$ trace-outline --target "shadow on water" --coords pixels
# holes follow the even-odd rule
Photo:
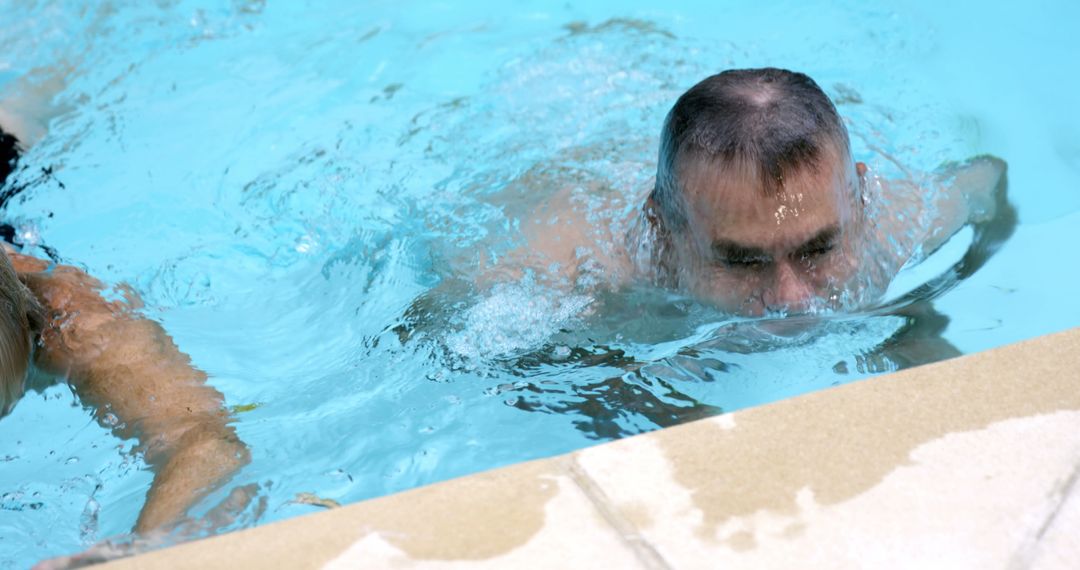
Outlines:
[[[517,358],[509,367],[518,374],[557,364],[576,367],[604,367],[626,371],[622,374],[584,382],[542,380],[514,384],[515,398],[508,403],[523,411],[569,415],[574,417],[573,425],[590,439],[603,440],[619,438],[719,414],[723,411],[720,407],[704,403],[680,391],[676,386],[679,380],[666,378],[651,373],[649,363],[639,361],[622,350],[601,345],[588,348],[574,347],[558,362],[550,355],[557,354],[557,348],[553,347]],[[726,370],[726,364],[718,363],[718,370]]]
[[[549,344],[520,354],[501,357],[480,366],[491,366],[503,382],[487,390],[488,395],[501,397],[504,403],[521,411],[573,417],[572,424],[588,438],[599,440],[614,439],[723,413],[720,407],[701,402],[677,389],[678,382],[703,376],[679,374],[665,366],[666,374],[658,375],[652,372],[657,365],[628,354],[626,349],[595,343],[579,338],[577,343]],[[479,365],[460,361],[461,357],[440,344],[447,330],[454,329],[453,314],[462,310],[469,304],[463,300],[473,293],[471,284],[458,280],[448,280],[416,299],[406,311],[399,323],[389,329],[402,344],[413,342],[432,342],[437,345],[443,362],[458,370]],[[711,364],[718,370],[726,370],[727,364],[716,361]],[[659,311],[684,315],[684,312],[661,307]]]

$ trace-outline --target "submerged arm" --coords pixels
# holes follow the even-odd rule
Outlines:
[[[47,272],[44,261],[12,253],[11,258],[23,280],[45,306],[47,317],[35,363],[51,373],[67,376],[85,403],[95,406],[98,419],[123,437],[139,437],[146,462],[155,469],[155,478],[134,530],[140,534],[178,521],[193,504],[222,483],[249,460],[249,452],[229,424],[221,393],[206,384],[206,374],[193,367],[188,356],[180,351],[160,325],[134,314],[126,303],[106,300],[101,296],[102,284],[76,268],[58,265]]]
[[[954,234],[967,224],[985,224],[995,219],[1005,203],[1005,186],[1003,182],[1008,167],[1004,161],[995,157],[983,155],[958,164],[951,164],[936,172],[935,181],[939,187],[934,205],[939,213],[937,223],[933,225],[923,245],[924,250],[929,253],[941,246]]]
[[[897,269],[909,258],[921,252],[925,256],[939,248],[963,227],[971,223],[977,227],[993,223],[1011,209],[1007,202],[1005,178],[1007,168],[1005,162],[995,157],[983,155],[961,163],[952,163],[936,171],[928,188],[911,181],[894,181],[882,187],[883,208],[878,226],[879,239],[892,245],[888,248],[897,256]]]

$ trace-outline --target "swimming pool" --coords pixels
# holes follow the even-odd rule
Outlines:
[[[879,346],[914,319],[917,338],[936,339],[921,360],[976,351],[1080,324],[1072,243],[1080,235],[1080,121],[1069,100],[1080,79],[1063,72],[1080,44],[1068,28],[1080,9],[1065,2],[1042,2],[1023,12],[972,3],[781,3],[760,7],[685,2],[660,9],[641,1],[576,7],[544,2],[454,5],[439,2],[283,4],[253,1],[91,5],[0,2],[0,86],[35,67],[69,65],[75,70],[60,97],[70,108],[26,157],[14,183],[26,185],[3,212],[26,236],[111,283],[130,282],[146,301],[146,314],[160,322],[225,396],[254,460],[229,485],[199,505],[206,512],[234,485],[258,484],[258,500],[223,531],[310,512],[298,493],[350,502],[865,377],[902,364],[880,356]],[[597,216],[620,216],[651,183],[659,124],[676,95],[717,68],[769,64],[806,71],[839,102],[859,158],[887,170],[880,148],[916,170],[988,151],[1009,161],[1009,195],[1021,218],[1016,231],[976,273],[934,299],[933,310],[917,316],[869,315],[831,319],[813,333],[765,337],[704,307],[648,289],[565,298],[528,278],[476,294],[453,279],[482,251],[498,255],[516,242],[514,218],[543,202],[543,191],[563,184],[598,185],[612,200]],[[28,394],[0,425],[0,564],[13,568],[130,530],[152,476],[126,442],[92,421],[65,386]],[[927,263],[908,272],[889,295],[895,298],[946,271],[963,253],[968,235],[961,235]]]

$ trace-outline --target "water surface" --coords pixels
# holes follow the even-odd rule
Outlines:
[[[1023,11],[973,3],[889,2],[781,2],[762,7],[710,2],[569,4],[532,1],[508,3],[274,2],[56,3],[0,1],[0,89],[36,68],[71,68],[58,102],[66,108],[9,183],[3,218],[20,227],[40,256],[51,252],[112,284],[129,283],[144,297],[146,316],[160,322],[237,411],[237,430],[254,454],[252,463],[195,510],[203,513],[235,486],[255,483],[264,508],[245,512],[225,530],[312,512],[293,500],[302,492],[347,503],[777,399],[952,355],[973,352],[1080,324],[1072,243],[1080,239],[1080,127],[1069,98],[1080,79],[1063,72],[1080,46],[1067,24],[1080,16],[1073,2],[1040,2]],[[558,189],[571,187],[596,198],[596,221],[625,218],[651,185],[660,123],[677,95],[720,68],[783,66],[809,73],[833,96],[850,127],[856,157],[885,173],[897,171],[885,154],[917,172],[986,152],[1009,162],[1009,195],[1021,222],[1011,237],[964,281],[947,277],[974,238],[969,230],[893,285],[891,301],[915,289],[920,299],[868,314],[840,315],[786,332],[728,318],[707,307],[646,286],[560,293],[533,275],[482,289],[471,285],[468,268],[521,244],[518,222]],[[94,422],[65,385],[57,385],[27,395],[0,425],[0,567],[22,567],[44,556],[71,552],[131,530],[152,475],[126,442]]]

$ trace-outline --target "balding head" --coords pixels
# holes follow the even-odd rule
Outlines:
[[[734,166],[741,170],[752,169],[756,171],[763,192],[776,193],[783,188],[785,178],[804,170],[816,171],[824,160],[837,157],[847,160],[850,156],[847,132],[831,101],[812,79],[803,74],[772,68],[731,70],[706,78],[680,97],[666,119],[662,132],[656,185],[651,197],[671,230],[683,227],[687,219],[680,193],[679,170],[688,161],[709,161],[721,166]]]

